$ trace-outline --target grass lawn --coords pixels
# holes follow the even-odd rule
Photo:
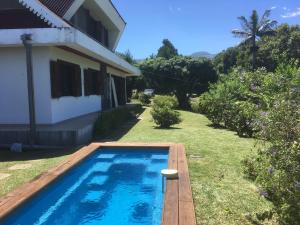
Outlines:
[[[183,122],[172,129],[156,129],[151,119],[148,108],[141,116],[141,120],[137,123],[130,123],[126,126],[122,127],[108,138],[123,142],[170,142],[183,143],[187,150],[191,180],[198,224],[231,225],[236,224],[252,224],[245,218],[249,213],[262,212],[270,206],[265,199],[258,196],[255,185],[243,178],[241,166],[240,162],[251,150],[254,144],[254,139],[239,138],[234,132],[222,129],[215,129],[209,126],[209,122],[206,117],[201,115],[182,111]],[[0,173],[11,174],[10,177],[0,180],[0,196],[12,190],[21,184],[60,162],[64,158],[71,153],[71,151],[63,152],[59,151],[49,152],[50,151],[36,153],[30,152],[19,154],[0,151]],[[31,164],[31,167],[23,170],[12,170],[8,168],[17,164]]]
[[[188,112],[181,112],[183,118],[183,122],[172,129],[159,129],[155,128],[150,115],[148,108],[141,116],[142,120],[138,123],[126,134],[118,141],[125,142],[169,142],[182,143],[185,145],[188,156],[190,174],[197,219],[197,224],[213,224],[217,225],[224,224],[228,225],[239,224],[252,224],[246,219],[246,215],[250,213],[261,212],[269,208],[268,202],[257,194],[257,190],[254,184],[243,178],[241,164],[241,160],[250,152],[256,142],[252,139],[240,138],[233,132],[223,129],[216,129],[209,126],[210,122],[205,116]]]
[[[50,151],[48,150],[30,151],[22,153],[12,153],[8,151],[0,151],[0,197],[11,191],[22,184],[32,179],[36,176],[44,172],[53,167],[63,160],[63,159],[75,151],[69,150],[64,151],[60,150]],[[1,180],[1,175],[10,175],[6,178],[2,178]]]

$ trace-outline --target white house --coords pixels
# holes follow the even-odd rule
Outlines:
[[[64,138],[59,137],[60,141],[53,142],[48,132],[56,127],[66,130],[67,124],[73,124],[76,118],[83,120],[84,116],[88,116],[110,107],[126,104],[126,77],[140,75],[140,71],[119,57],[115,52],[118,43],[126,24],[110,0],[0,0],[0,144],[10,144],[15,142],[32,143],[31,136],[35,135],[37,144],[47,144],[52,143],[63,144]],[[72,140],[69,144],[77,144],[83,141]],[[62,126],[65,121],[66,126]]]

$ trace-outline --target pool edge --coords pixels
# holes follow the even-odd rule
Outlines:
[[[166,191],[164,198],[164,204],[162,220],[162,225],[196,225],[196,220],[194,206],[186,156],[184,146],[181,144],[167,143],[133,143],[111,142],[107,142],[105,143],[93,143],[80,149],[68,157],[55,167],[50,169],[27,182],[20,187],[0,198],[0,220],[3,219],[13,211],[28,200],[34,195],[41,191],[58,178],[60,177],[96,150],[102,147],[132,147],[136,148],[141,147],[154,148],[169,148],[169,155],[168,168],[173,169],[177,169],[179,174],[179,179],[173,180],[167,180]]]

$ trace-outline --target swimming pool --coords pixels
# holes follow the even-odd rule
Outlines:
[[[157,225],[161,224],[164,194],[162,191],[160,170],[168,167],[168,149],[163,148],[157,149],[135,148],[134,150],[117,148],[103,148],[105,149],[97,150],[52,183],[8,216],[1,224],[6,225],[57,225],[74,225],[78,224],[83,225],[121,225],[125,224],[136,225]]]

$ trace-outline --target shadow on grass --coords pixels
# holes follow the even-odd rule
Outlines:
[[[59,157],[69,155],[73,153],[79,149],[77,148],[68,148],[64,149],[60,149],[34,150],[27,150],[21,153],[18,153],[12,152],[8,149],[1,150],[0,153],[0,162],[19,161],[35,160],[42,159],[47,159]]]
[[[131,130],[131,129],[141,120],[136,118],[126,122],[124,124],[120,125],[120,127],[116,129],[111,131],[108,133],[104,135],[97,136],[92,140],[95,142],[102,142],[113,141],[117,141],[119,140]]]
[[[159,130],[176,130],[183,129],[178,127],[173,127],[165,128],[157,126],[155,126],[152,128]]]
[[[207,126],[211,128],[218,129],[223,129],[227,130],[229,129],[224,126],[219,124],[208,124]]]

